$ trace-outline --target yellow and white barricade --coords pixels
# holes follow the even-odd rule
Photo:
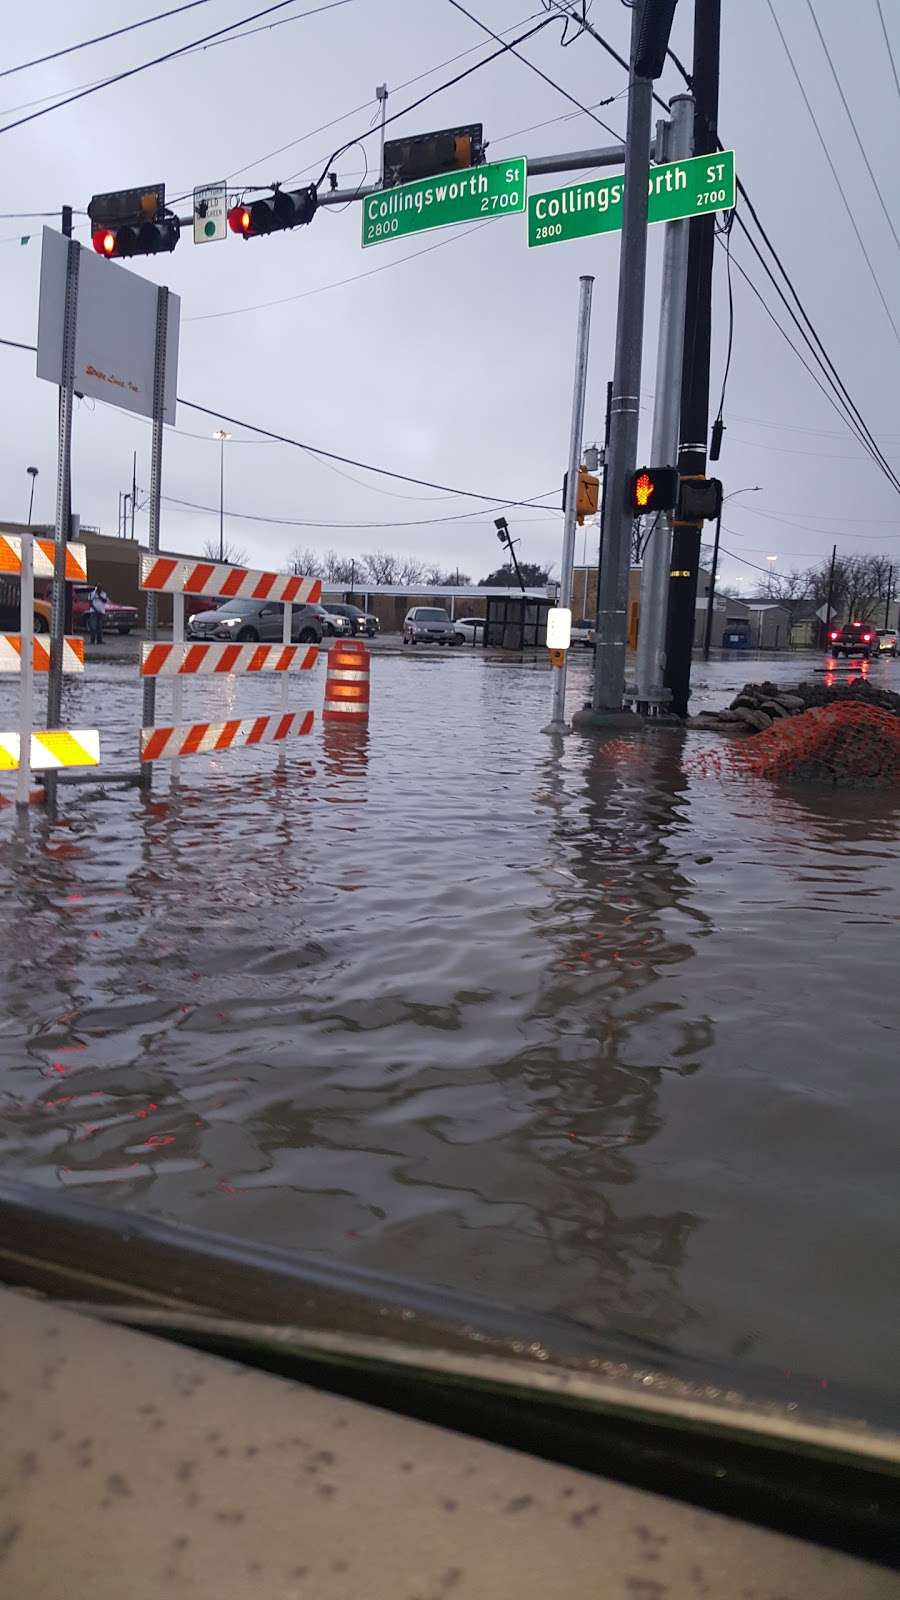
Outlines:
[[[99,765],[99,730],[34,729],[34,674],[50,671],[50,642],[34,635],[34,576],[54,576],[55,542],[26,533],[21,535],[0,534],[0,573],[20,577],[20,626],[18,634],[0,634],[0,673],[19,675],[18,730],[0,731],[0,772],[17,772],[16,805],[25,807],[35,795],[30,786],[30,771]],[[85,545],[67,542],[65,556],[66,581],[83,581],[88,578]],[[85,647],[81,639],[67,638],[63,641],[63,671],[83,672]]]

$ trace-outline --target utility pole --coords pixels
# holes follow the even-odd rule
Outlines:
[[[633,7],[626,134],[622,234],[620,252],[617,323],[610,434],[604,482],[604,511],[598,601],[598,620],[592,710],[578,715],[581,725],[622,719],[624,689],[632,515],[626,489],[636,463],[646,266],[648,173],[653,89],[651,78],[636,76],[635,62],[640,40],[642,7]]]
[[[824,626],[826,637],[830,626],[834,589],[834,585],[836,561],[836,543],[833,547],[830,566],[827,597],[826,604],[826,617]]]
[[[721,500],[716,522],[711,568],[711,574],[705,621],[703,656],[704,662],[709,660],[718,562],[722,514],[722,505]]]
[[[678,452],[690,219],[667,222],[665,232],[651,459],[655,465],[674,466]],[[670,697],[664,685],[666,626],[671,565],[671,529],[665,513],[657,515],[646,544],[641,570],[639,623],[636,669],[636,700],[639,710],[658,710]],[[682,94],[671,101],[671,122],[657,122],[656,159],[670,161],[692,156],[693,126],[693,99]]]
[[[66,550],[71,531],[71,451],[74,402],[75,354],[80,248],[72,239],[72,208],[64,205],[61,217],[62,233],[68,240],[63,324],[62,379],[59,390],[58,416],[57,492],[54,534],[54,568],[51,597],[50,644],[47,689],[47,728],[58,729],[61,719],[64,641],[66,621]],[[46,774],[45,791],[49,817],[55,820],[58,789],[56,771],[51,771]]]
[[[580,280],[574,380],[565,504],[563,542],[558,607],[571,609],[574,559],[585,399],[589,342],[593,276],[583,275]],[[553,668],[553,705],[551,721],[542,731],[553,733],[568,732],[565,715],[566,670],[567,654],[564,650],[562,666]]]
[[[678,469],[682,478],[702,478],[706,475],[709,387],[712,273],[716,214],[690,219],[687,292]],[[670,578],[664,683],[671,694],[671,706],[676,715],[686,718],[688,711],[702,523],[674,523],[670,571],[688,576]],[[702,154],[716,151],[717,141],[721,0],[694,0],[693,92],[695,100],[693,153]]]
[[[222,428],[215,431],[214,436],[220,443],[220,483],[219,506],[219,564],[224,563],[224,447],[226,440],[231,439],[231,434]]]
[[[893,595],[894,570],[893,563],[889,568],[887,591],[885,606],[884,628],[887,629],[889,626],[890,607]]]
[[[136,480],[136,461],[137,453],[135,449],[133,453],[133,469],[130,518],[131,518],[131,540],[134,541],[135,535],[135,514],[137,489]]]

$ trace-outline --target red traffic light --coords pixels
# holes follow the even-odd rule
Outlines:
[[[175,249],[179,239],[180,225],[176,216],[158,221],[149,221],[136,225],[130,224],[102,227],[94,230],[91,237],[94,250],[108,259],[123,258],[169,252]]]
[[[113,256],[116,252],[116,236],[114,230],[101,228],[92,233],[92,243],[95,251],[106,256]]]
[[[249,207],[242,205],[233,206],[228,212],[227,219],[229,227],[233,232],[248,237],[252,230],[252,215]]]
[[[675,467],[641,467],[636,473],[632,481],[631,509],[634,514],[651,513],[671,509],[676,505],[678,497],[679,476]]]

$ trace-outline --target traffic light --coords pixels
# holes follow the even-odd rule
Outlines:
[[[180,234],[180,225],[176,216],[157,222],[145,222],[138,225],[127,224],[116,227],[108,226],[95,229],[92,233],[93,250],[109,259],[124,258],[168,252],[175,250]]]
[[[687,476],[681,479],[675,521],[690,524],[695,524],[703,520],[714,520],[719,516],[722,502],[722,484],[720,480],[713,478]]]
[[[583,525],[587,517],[596,515],[599,502],[599,478],[588,470],[587,466],[580,465],[576,501],[576,520],[579,525]],[[568,486],[568,471],[563,478],[562,511],[566,510]]]
[[[386,141],[384,148],[384,186],[389,187],[426,177],[481,164],[484,160],[483,125],[473,124],[416,136]]]
[[[176,248],[180,234],[180,225],[177,217],[167,212],[164,185],[160,184],[123,191],[116,191],[93,196],[88,208],[92,231],[91,237],[94,250],[106,258],[111,259],[170,252]]]
[[[630,510],[635,514],[650,513],[674,509],[678,500],[679,475],[677,469],[670,467],[651,467],[641,467],[635,472],[632,482]]]
[[[228,211],[228,228],[246,239],[286,230],[310,223],[316,211],[318,200],[315,184],[298,191],[286,192],[276,188],[271,196],[234,206]]]
[[[635,76],[647,79],[657,79],[663,71],[677,0],[636,0],[640,7],[634,63]]]

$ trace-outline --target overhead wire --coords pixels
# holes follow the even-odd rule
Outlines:
[[[883,32],[887,54],[890,64],[897,93],[900,99],[900,78],[895,57],[891,44],[882,7],[881,0],[875,0],[876,5]]]
[[[881,188],[876,177],[858,129],[857,124],[847,100],[840,78],[810,0],[807,0],[807,7],[824,52],[843,106],[852,129],[858,147],[895,243],[900,250],[900,237],[888,210]]]
[[[839,176],[828,145],[805,89],[801,76],[780,23],[772,0],[766,2],[802,97],[843,203],[844,207],[882,305],[898,344],[900,344],[900,332],[892,314],[845,190]]]
[[[0,126],[0,134],[8,132],[76,102],[105,88],[131,78],[141,73],[185,54],[261,18],[272,14],[294,4],[296,0],[276,0],[273,4],[185,45],[163,53],[147,61],[121,71],[80,90],[48,106]],[[326,0],[321,4],[301,15],[309,17],[350,4],[352,0]]]
[[[526,56],[520,54],[514,45],[506,45],[506,49],[557,92],[561,94],[582,112],[587,115],[620,143],[623,136],[598,117]],[[500,36],[461,4],[461,0],[448,0],[448,3],[491,37],[499,41]],[[554,20],[553,16],[548,16],[548,22]]]
[[[347,150],[351,148],[362,139],[381,133],[382,128],[389,126],[449,88],[464,80],[505,53],[512,53],[522,60],[528,59],[518,56],[515,46],[528,40],[544,30],[552,21],[552,17],[544,17],[534,27],[519,35],[511,42],[504,41],[499,35],[491,35],[500,43],[500,48],[429,91],[418,99],[389,116],[380,124],[371,126],[355,138],[347,141],[329,155],[315,184],[319,188],[336,160]],[[450,0],[450,4],[456,4],[456,0]]]
[[[211,0],[186,0],[186,2],[167,10],[107,32],[62,48],[26,62],[0,70],[0,79],[5,78],[37,66],[43,65],[71,54],[132,32],[154,23],[193,9],[201,5],[208,4]]]

